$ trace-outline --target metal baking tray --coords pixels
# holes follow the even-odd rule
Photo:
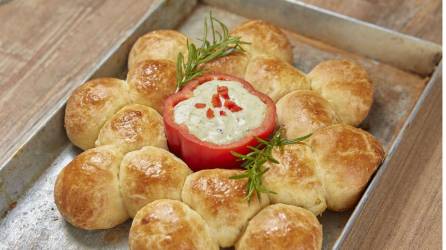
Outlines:
[[[138,24],[126,33],[125,37],[101,59],[84,80],[102,76],[110,76],[121,77],[125,76],[127,55],[131,46],[137,38],[148,31],[163,28],[175,28],[194,38],[200,37],[204,18],[211,9],[215,16],[227,24],[230,28],[246,20],[255,18],[269,21],[283,28],[294,47],[294,65],[305,72],[309,72],[320,61],[332,58],[350,58],[362,64],[367,70],[375,86],[374,104],[368,117],[361,127],[369,131],[379,139],[387,153],[387,157],[368,186],[361,200],[353,211],[340,213],[326,212],[319,218],[324,228],[324,249],[338,248],[350,231],[354,221],[358,219],[362,208],[382,176],[385,172],[391,158],[405,134],[405,129],[415,116],[439,74],[441,62],[442,50],[439,45],[395,32],[309,5],[290,0],[207,0],[198,2],[194,0],[158,0],[153,3]],[[80,152],[67,139],[63,125],[64,104],[69,96],[65,96],[58,104],[50,110],[34,131],[28,131],[28,140],[11,158],[0,164],[0,249],[126,249],[130,221],[110,230],[86,231],[75,228],[64,221],[54,205],[53,188],[56,176],[62,168]]]

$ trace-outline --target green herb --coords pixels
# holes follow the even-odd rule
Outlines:
[[[204,70],[198,66],[218,58],[223,57],[235,51],[244,51],[241,45],[249,43],[240,40],[240,37],[231,36],[227,27],[210,13],[209,18],[205,18],[204,25],[204,33],[203,38],[199,40],[203,43],[201,45],[198,49],[192,42],[187,41],[188,56],[186,61],[183,54],[179,52],[177,59],[176,72],[176,79],[177,91],[179,91],[186,83],[194,78],[202,75]],[[208,40],[209,32],[209,28],[211,40]]]
[[[242,167],[246,169],[243,174],[232,176],[231,175],[230,179],[237,179],[248,178],[247,192],[246,199],[250,201],[254,192],[260,201],[260,193],[271,193],[275,194],[275,192],[267,189],[262,183],[262,176],[270,169],[263,166],[266,162],[279,163],[272,155],[272,151],[274,147],[282,147],[286,145],[298,143],[306,139],[311,136],[311,134],[291,140],[286,139],[281,137],[281,131],[279,130],[273,134],[272,138],[268,141],[260,138],[256,138],[260,144],[255,147],[248,147],[252,150],[249,154],[244,155],[234,152],[231,153],[238,158],[243,161]]]

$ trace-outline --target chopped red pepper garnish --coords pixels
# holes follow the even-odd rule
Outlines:
[[[214,94],[212,97],[212,100],[211,100],[213,107],[221,107],[222,105],[220,98],[218,94]]]
[[[197,103],[193,106],[195,106],[195,108],[201,109],[206,107],[206,104],[202,103]]]
[[[211,119],[214,118],[214,111],[211,109],[209,107],[206,113],[207,118]]]
[[[242,110],[243,109],[234,102],[229,100],[225,100],[224,105],[227,108],[231,111],[233,112],[237,112]]]
[[[226,108],[231,109],[229,108],[233,106],[236,105],[233,101],[227,100],[225,100],[224,105]]]
[[[229,109],[233,112],[238,112],[242,110],[242,108],[240,106],[236,105],[232,107]]]
[[[229,99],[228,88],[225,86],[218,86],[217,89],[218,94],[222,97],[227,100]]]
[[[219,112],[220,116],[226,116],[226,112],[222,110],[220,111]]]

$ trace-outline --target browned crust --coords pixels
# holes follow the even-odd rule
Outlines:
[[[224,57],[218,58],[203,65],[204,71],[211,73],[222,73],[239,77],[245,79],[245,73],[248,62],[248,55],[243,52],[234,52]]]
[[[252,55],[257,54],[265,54],[276,57],[289,63],[291,63],[293,58],[292,48],[290,43],[288,39],[284,33],[277,27],[267,22],[260,20],[251,20],[235,28],[231,33],[232,35],[241,37],[241,40],[251,43],[243,47]]]
[[[358,64],[352,61],[344,60],[329,60],[319,63],[308,75],[313,89],[317,91],[332,104],[336,112],[343,122],[353,126],[359,125],[367,116],[372,104],[374,91],[372,83],[368,76],[367,71]]]
[[[210,227],[211,233],[221,247],[228,247],[233,245],[243,227],[250,218],[265,205],[269,203],[268,197],[262,193],[262,198],[260,202],[255,195],[249,204],[245,198],[247,191],[246,189],[247,179],[230,179],[230,177],[242,173],[240,170],[218,169],[210,169],[196,172],[188,176],[183,187],[182,196],[183,201],[196,211],[203,217]]]
[[[356,203],[366,185],[377,168],[384,159],[385,153],[380,143],[370,134],[364,130],[347,125],[339,124],[317,130],[310,138],[309,142],[312,148],[317,160],[321,177],[327,192],[327,200],[328,208],[335,211],[341,211],[349,209]]]
[[[57,178],[54,191],[55,201],[60,212],[66,220],[75,226],[80,228],[89,230],[96,229],[104,229],[113,227],[124,222],[128,217],[122,202],[118,185],[117,173],[122,156],[113,146],[106,146],[88,150],[80,154],[61,171]]]
[[[68,100],[65,112],[64,122],[67,134],[73,144],[83,149],[94,148],[94,143],[97,138],[100,129],[106,121],[109,118],[122,107],[128,103],[127,91],[125,82],[121,80],[113,78],[99,78],[86,82],[75,90]]]
[[[187,37],[181,33],[177,31],[173,30],[157,30],[148,33],[138,38],[131,50],[129,55],[128,68],[130,69],[134,67],[138,62],[145,60],[151,59],[156,60],[158,59],[169,60],[176,63],[178,53],[182,52],[186,59],[187,57]]]
[[[181,200],[181,191],[186,177],[192,172],[184,162],[166,150],[157,147],[147,146],[140,150],[131,152],[125,155],[120,167],[120,185],[122,194],[130,217],[134,217],[137,211],[146,204],[158,199],[172,199]]]
[[[310,89],[310,83],[304,74],[290,64],[277,58],[268,56],[255,56],[250,61],[247,67],[245,79],[251,83],[257,90],[268,95],[275,103],[282,97],[292,91]]]
[[[277,109],[278,125],[284,129],[285,135],[288,139],[292,139],[310,134],[318,129],[334,124],[339,123],[340,121],[332,107],[328,102],[315,91],[305,90],[298,90],[290,93],[281,98],[277,103]]]
[[[176,88],[176,72],[175,65],[172,61],[166,60],[145,60],[138,63],[130,69],[127,76],[127,80],[129,87],[129,94],[132,101],[134,103],[150,106],[162,114],[163,111],[164,101],[167,97],[174,93]]]
[[[157,200],[140,209],[134,219],[130,230],[129,239],[130,249],[135,250],[163,249],[170,250],[187,249],[208,250],[217,250],[218,246],[213,240],[210,235],[209,230],[203,219],[194,211],[185,204],[179,201],[169,200]]]
[[[279,163],[268,162],[263,166],[269,169],[263,176],[263,183],[268,189],[276,192],[269,195],[271,203],[281,203],[303,207],[311,211],[316,215],[321,214],[326,208],[325,195],[324,188],[316,171],[317,166],[314,156],[310,147],[302,143],[286,145],[281,148],[277,147],[272,150],[272,155]]]
[[[100,132],[96,144],[97,146],[110,144],[117,145],[124,152],[128,152],[142,148],[144,146],[156,146],[162,148],[167,148],[167,144],[164,132],[164,124],[161,115],[153,109],[144,105],[132,104],[124,107],[111,117],[103,127]]]
[[[276,204],[267,207],[260,211],[256,216],[252,218],[240,240],[237,242],[235,250],[255,250],[284,249],[293,249],[318,250],[322,248],[322,226],[311,212],[302,208],[281,204]]]

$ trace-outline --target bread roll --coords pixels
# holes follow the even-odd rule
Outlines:
[[[187,58],[187,37],[181,33],[177,31],[173,30],[157,30],[148,33],[142,36],[136,41],[131,50],[129,55],[128,68],[132,69],[135,64],[141,61],[150,59],[155,60],[160,59],[169,60],[173,62],[176,62],[179,52],[183,53],[184,57]]]
[[[129,103],[127,91],[127,87],[124,81],[112,78],[99,78],[86,82],[75,90],[68,100],[65,112],[65,126],[68,137],[73,144],[84,150],[94,147],[94,144],[98,136],[100,129],[107,120],[117,111],[124,106]]]
[[[370,134],[360,129],[348,125],[338,124],[317,130],[317,131],[308,139],[318,163],[318,171],[326,191],[326,200],[329,209],[335,211],[343,211],[351,208],[356,204],[369,180],[384,158],[385,153],[379,142]]]
[[[157,199],[170,199],[181,200],[181,191],[186,177],[192,172],[184,162],[166,150],[151,146],[147,146],[139,150],[128,153],[123,158],[120,168],[119,178],[122,196],[129,215],[133,218],[138,210],[145,205]]]
[[[179,201],[163,199],[150,203],[139,210],[134,219],[130,230],[129,239],[129,245],[131,250],[184,250],[188,249],[199,250],[218,250],[218,244],[211,238],[209,229],[204,220],[194,211],[185,204]]]
[[[124,153],[136,150],[141,148],[144,146],[154,146],[167,149],[167,145],[162,117],[157,111],[149,107],[137,104],[132,104],[124,107],[111,117],[106,123],[100,131],[98,138],[96,142],[96,146],[111,144],[117,145]]]
[[[268,199],[267,195],[262,194],[260,202],[255,195],[249,204],[245,198],[247,193],[246,187],[247,183],[247,179],[229,179],[229,177],[243,173],[239,170],[217,169],[212,169],[208,170],[203,170],[192,174],[187,177],[182,191],[182,197],[183,201],[200,214],[210,227],[211,234],[221,247],[228,247],[233,246],[243,227],[251,217],[257,213],[262,207],[268,204]]]
[[[316,172],[316,163],[310,147],[304,144],[293,144],[286,145],[281,148],[273,148],[272,155],[280,164],[269,162],[264,164],[264,167],[269,169],[263,176],[263,184],[270,190],[274,191],[277,194],[269,194],[270,201],[273,203],[283,203],[302,207],[308,209],[316,215],[320,214],[326,209],[325,192],[321,182]]]
[[[57,178],[54,191],[55,201],[58,209],[64,218],[71,224],[77,227],[88,230],[111,228],[122,223],[128,219],[128,215],[122,200],[119,188],[118,177],[119,165],[123,156],[118,149],[113,146],[109,145],[101,147],[90,149],[80,154],[61,171]]]
[[[267,55],[276,57],[288,63],[292,63],[293,59],[293,54],[291,45],[288,39],[284,33],[277,27],[271,24],[261,20],[251,20],[235,28],[231,33],[234,36],[240,37],[242,41],[248,42],[251,44],[242,45],[245,50],[252,56],[265,54]]]
[[[218,58],[203,65],[203,69],[207,72],[211,72],[222,73],[238,77],[244,79],[245,77],[245,73],[248,62],[248,55],[244,52],[234,52],[226,56]]]
[[[291,139],[304,136],[309,134],[320,128],[341,122],[330,104],[315,91],[307,90],[297,90],[286,95],[279,100],[276,105],[278,125],[284,129],[285,137]]]
[[[366,71],[359,65],[353,62],[344,60],[329,60],[320,63],[310,72],[308,76],[311,82],[311,87],[318,92],[331,103],[340,119],[345,123],[354,126],[359,125],[366,117],[371,107],[373,100],[373,86]]]
[[[131,101],[134,103],[145,105],[153,108],[162,114],[163,110],[164,100],[176,91],[176,66],[172,61],[166,60],[145,60],[139,62],[128,71],[127,80],[129,87],[129,93]]]
[[[272,249],[277,250],[302,249],[309,250],[318,250],[322,248],[322,227],[315,216],[309,211],[298,207],[282,204],[275,204],[267,207],[260,211],[256,216],[252,218],[242,236],[236,245],[235,250],[268,250]]]
[[[253,85],[255,89],[267,95],[275,102],[285,95],[294,90],[301,90],[310,89],[310,84],[305,75],[296,68],[282,60],[273,57],[265,56],[257,56],[252,58],[248,64],[245,75],[245,79]]]

